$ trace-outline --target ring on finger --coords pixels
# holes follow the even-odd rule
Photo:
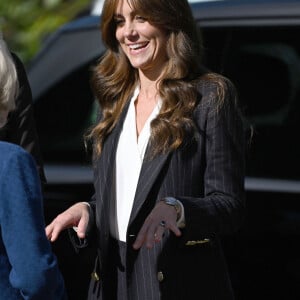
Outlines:
[[[166,226],[166,222],[162,220],[159,224],[160,226],[165,227]]]

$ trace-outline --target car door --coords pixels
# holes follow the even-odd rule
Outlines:
[[[246,168],[247,214],[244,225],[236,235],[224,238],[225,254],[227,258],[237,299],[299,299],[300,258],[300,141],[298,137],[300,128],[300,42],[298,38],[299,27],[299,19],[292,25],[290,20],[286,23],[275,18],[272,22],[266,23],[264,19],[251,19],[248,25],[246,19],[241,19],[239,25],[236,19],[232,25],[229,19],[221,25],[213,26],[213,21],[206,27],[202,24],[205,54],[204,60],[206,65],[214,71],[219,72],[231,79],[236,86],[245,118],[245,125],[247,129],[247,159]]]

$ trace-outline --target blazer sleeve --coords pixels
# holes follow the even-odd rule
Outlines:
[[[208,85],[201,88],[202,99],[195,113],[195,117],[199,131],[204,135],[205,145],[205,155],[206,159],[204,177],[204,197],[178,197],[184,207],[186,227],[184,236],[188,239],[195,239],[211,237],[217,234],[227,234],[236,231],[239,227],[244,217],[245,206],[244,183],[245,154],[244,152],[245,136],[241,114],[237,105],[235,87],[229,82],[225,81],[226,87],[224,90],[224,100],[221,104],[217,102],[218,94],[218,89],[216,85]]]
[[[26,72],[22,63],[16,55],[12,53],[16,67],[18,76],[19,86],[19,93],[16,99],[16,109],[9,114],[7,125],[1,130],[5,130],[5,135],[2,139],[8,142],[13,143],[19,145],[31,154],[34,158],[36,162],[41,181],[44,183],[46,182],[43,166],[43,162],[39,144],[39,141],[34,118],[34,115],[31,89],[27,77]],[[4,134],[2,132],[1,136]]]
[[[25,151],[19,147],[15,147],[10,156],[6,160],[1,176],[1,212],[0,217],[3,242],[11,265],[11,269],[9,277],[11,285],[21,293],[24,299],[45,299],[43,300],[64,299],[66,297],[63,279],[58,267],[57,261],[51,250],[51,246],[45,235],[45,227],[43,215],[41,189],[35,163],[30,155]]]

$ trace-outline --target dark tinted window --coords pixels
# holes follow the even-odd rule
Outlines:
[[[42,150],[45,162],[72,162],[83,163],[89,160],[89,156],[86,151],[84,145],[83,137],[87,129],[95,122],[97,111],[96,104],[89,85],[90,79],[90,65],[86,65],[81,68],[74,71],[48,91],[35,102],[36,121]]]
[[[300,129],[300,43],[298,37],[299,27],[284,27],[278,28],[272,27],[248,28],[242,27],[219,30],[215,28],[203,30],[206,52],[205,63],[215,71],[223,73],[235,83],[244,112],[249,122],[253,127],[253,137],[249,146],[247,166],[247,175],[254,176],[300,179],[300,161],[298,157],[300,152],[300,141],[297,136]]]

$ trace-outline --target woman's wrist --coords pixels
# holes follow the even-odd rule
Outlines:
[[[177,214],[177,218],[176,221],[179,228],[183,228],[185,225],[184,208],[181,202],[175,198],[173,197],[165,197],[160,200],[164,202],[164,203],[173,207],[174,207],[175,210]]]

